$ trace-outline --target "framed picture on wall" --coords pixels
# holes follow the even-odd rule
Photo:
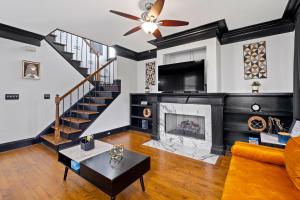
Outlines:
[[[22,77],[25,79],[39,80],[40,78],[40,63],[38,62],[27,61],[23,60],[22,63]]]

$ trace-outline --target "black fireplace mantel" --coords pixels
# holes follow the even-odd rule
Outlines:
[[[138,97],[142,98],[147,99],[148,103],[152,105],[152,122],[153,128],[151,133],[153,138],[159,140],[159,132],[158,128],[159,120],[159,103],[167,103],[190,104],[198,104],[211,105],[212,127],[212,146],[211,153],[220,155],[224,154],[223,133],[223,121],[224,99],[227,94],[219,93],[191,93],[193,94],[187,93],[133,93],[131,95],[131,99]]]

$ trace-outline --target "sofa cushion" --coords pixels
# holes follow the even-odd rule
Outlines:
[[[289,176],[292,181],[296,187],[300,190],[300,137],[296,138],[291,138],[288,142],[285,149],[285,155],[286,169]]]
[[[231,162],[226,181],[224,189],[223,194],[222,200],[262,200],[260,199],[269,200],[300,200],[300,192],[294,186],[292,182],[289,178],[284,166],[275,165],[257,161],[237,156],[232,156]]]
[[[264,146],[251,144],[243,142],[236,142],[234,146],[232,147],[231,151],[233,156],[237,156],[247,158],[249,159],[267,163],[271,164],[275,164],[284,166],[285,164],[284,150],[283,149],[275,148]]]

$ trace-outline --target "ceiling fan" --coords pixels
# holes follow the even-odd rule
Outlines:
[[[146,12],[142,13],[141,17],[138,17],[118,11],[110,10],[110,12],[126,18],[142,22],[142,24],[132,29],[123,35],[125,36],[129,35],[143,29],[146,33],[154,35],[157,39],[162,37],[162,35],[159,29],[159,26],[173,27],[180,26],[185,26],[189,24],[189,22],[176,20],[159,20],[158,22],[158,17],[160,14],[163,8],[165,1],[166,0],[156,0],[155,3],[149,2],[148,1],[145,5],[146,9]]]

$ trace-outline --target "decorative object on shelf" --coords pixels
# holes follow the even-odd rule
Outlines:
[[[264,41],[260,42],[243,45],[244,58],[244,78],[245,80],[256,79],[262,79],[267,78],[267,69],[266,48],[266,43],[267,42]]]
[[[110,157],[110,161],[119,162],[123,159],[124,150],[124,146],[120,144],[118,145],[114,145],[112,149],[109,152]]]
[[[286,132],[278,132],[278,141],[279,143],[283,143],[286,144],[291,137],[291,134]]]
[[[71,169],[75,170],[75,171],[79,172],[80,168],[80,163],[77,162],[73,160],[71,160]]]
[[[258,145],[259,143],[259,139],[254,137],[249,137],[249,143],[252,144]]]
[[[147,130],[149,127],[148,120],[142,120],[142,129]]]
[[[155,76],[155,61],[151,62],[146,63],[146,67],[145,71],[146,79],[145,78],[146,82],[146,86],[148,86],[148,87],[152,85],[155,85],[156,81],[154,80],[156,79]]]
[[[152,113],[150,108],[144,108],[143,112],[143,116],[146,118],[152,117],[151,116]]]
[[[252,88],[252,93],[259,93],[259,88],[261,85],[261,83],[257,81],[254,81],[251,86]]]
[[[283,132],[284,130],[283,125],[280,120],[281,119],[276,118],[268,117],[268,133],[271,134],[278,134],[278,132]]]
[[[250,130],[258,132],[263,132],[267,127],[267,122],[264,120],[265,119],[259,116],[253,116],[248,119],[248,126]]]
[[[83,149],[85,151],[90,151],[88,150],[94,149],[95,146],[94,137],[93,135],[88,135],[90,136],[86,136],[81,139],[80,143],[81,145],[81,149]]]
[[[22,77],[25,79],[39,80],[40,78],[40,63],[38,62],[27,61],[23,60],[22,65]]]
[[[290,127],[292,127],[290,133],[291,131],[291,136],[294,137],[299,137],[300,135],[300,121],[296,120],[294,120],[293,125]]]
[[[141,101],[141,105],[148,105],[148,102],[146,101]]]
[[[251,104],[251,108],[253,112],[259,112],[261,110],[261,106],[259,104],[255,103],[252,105]]]

